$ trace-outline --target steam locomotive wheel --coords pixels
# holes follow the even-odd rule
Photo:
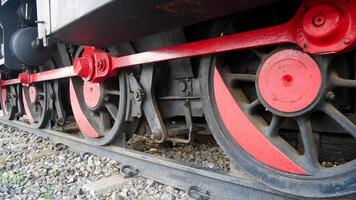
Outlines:
[[[131,133],[135,130],[138,124],[139,120],[134,120],[131,122],[125,121],[127,101],[127,87],[126,72],[121,71],[117,76],[108,78],[103,83],[91,83],[77,77],[70,79],[70,100],[74,117],[81,131],[84,135],[87,141],[95,145],[106,145],[111,143],[118,139],[125,139],[129,138]],[[130,44],[124,44],[120,46],[107,49],[109,53],[115,56],[135,52]],[[79,48],[76,56],[86,53],[83,48]]]
[[[7,120],[12,120],[15,118],[17,111],[17,95],[15,86],[8,86],[4,88],[1,88],[1,103],[4,116],[4,118],[9,119]]]
[[[201,87],[204,112],[209,126],[218,142],[237,165],[242,167],[246,172],[274,189],[294,195],[327,197],[351,193],[356,188],[356,161],[355,156],[339,165],[332,167],[324,167],[321,163],[317,142],[317,138],[328,133],[316,130],[317,121],[323,121],[322,126],[333,124],[343,130],[343,136],[347,140],[355,142],[356,132],[355,122],[335,105],[335,99],[346,97],[337,97],[335,91],[341,88],[346,90],[354,88],[356,80],[340,78],[336,72],[332,59],[326,56],[313,57],[295,48],[275,49],[264,48],[223,54],[203,58],[201,64]],[[298,137],[301,145],[296,145]],[[295,136],[290,139],[291,134]]]
[[[51,85],[47,82],[40,82],[32,85],[28,87],[24,86],[22,88],[23,103],[24,107],[25,113],[30,123],[33,127],[40,128],[44,128],[49,122],[51,118],[53,108],[51,108],[50,101]]]
[[[125,121],[126,91],[126,82],[124,74],[120,73],[119,77],[109,78],[103,83],[91,83],[83,81],[81,78],[72,78],[70,82],[70,96],[73,113],[77,122],[79,127],[89,141],[90,142],[97,145],[105,145],[112,142],[127,131],[127,125]]]

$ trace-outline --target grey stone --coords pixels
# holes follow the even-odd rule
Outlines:
[[[101,195],[111,190],[112,191],[118,188],[126,183],[131,179],[129,178],[124,178],[123,176],[119,175],[115,175],[110,177],[105,178],[92,182],[83,185],[83,189],[88,191],[93,195]],[[122,196],[124,195],[119,194]]]
[[[44,150],[44,151],[32,153],[29,157],[32,159],[39,159],[46,156],[50,156],[57,155],[58,153],[57,151],[49,150]]]

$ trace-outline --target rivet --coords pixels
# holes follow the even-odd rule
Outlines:
[[[326,97],[327,101],[331,101],[335,100],[335,94],[331,91],[329,91],[326,95]]]

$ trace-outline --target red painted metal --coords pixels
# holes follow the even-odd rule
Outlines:
[[[72,80],[70,80],[70,98],[73,114],[78,125],[82,133],[89,137],[96,138],[101,136],[101,134],[96,132],[94,128],[93,128],[83,112],[79,103],[79,101],[76,93],[74,87]]]
[[[263,46],[287,43],[293,43],[294,39],[291,29],[290,23],[280,25],[252,31],[239,33],[211,39],[196,42],[188,43],[172,47],[165,48],[126,56],[113,58],[113,69],[117,69],[129,66],[156,62],[196,56],[200,56],[230,51]]]
[[[30,76],[30,84],[37,82],[41,82],[43,81],[59,79],[63,78],[67,78],[75,76],[77,76],[77,75],[74,71],[73,67],[71,66],[67,66],[69,67],[64,67],[46,71],[32,74]]]
[[[341,52],[349,49],[355,47],[356,25],[356,1],[352,0],[313,0],[305,1],[297,16],[300,16],[301,18],[296,27],[296,30],[302,30],[297,32],[296,43],[300,46],[307,52],[314,54],[324,54]]]
[[[35,103],[37,98],[37,91],[36,87],[32,86],[30,86],[29,89],[29,93],[30,101],[31,103]]]
[[[0,81],[0,87],[4,87],[9,85],[20,84],[20,83],[25,86],[29,86],[33,83],[51,80],[53,80],[72,77],[77,75],[74,71],[73,66],[67,66],[69,67],[64,67],[46,71],[32,74],[25,72],[19,74],[18,78]]]
[[[24,90],[22,90],[22,96],[23,102],[25,113],[27,117],[29,122],[32,123],[34,123],[34,120],[28,104],[26,96]]]
[[[84,98],[86,104],[89,108],[93,108],[97,107],[100,103],[101,95],[101,87],[99,83],[96,83],[84,82],[83,88],[83,92]]]
[[[305,53],[299,50],[293,49],[285,49],[272,54],[263,64],[258,74],[258,88],[262,97],[267,104],[276,110],[283,112],[288,112],[288,113],[300,111],[309,106],[315,99],[318,95],[322,82],[321,72],[320,72],[319,67],[315,60]]]
[[[286,172],[296,174],[307,174],[304,170],[291,160],[282,152],[267,139],[263,134],[250,120],[243,112],[226,86],[220,73],[215,68],[214,75],[214,87],[215,99],[219,114],[227,130],[238,144],[247,152],[257,160],[273,168]]]
[[[113,57],[101,50],[93,47],[87,47],[84,47],[81,57],[76,58],[74,61],[73,68],[74,66],[74,71],[78,76],[82,77],[83,80],[93,82],[101,82],[106,78],[112,75],[113,75],[117,74],[112,70],[112,59]]]
[[[28,87],[30,85],[31,81],[31,77],[29,73],[25,72],[21,73],[20,73],[18,77],[19,80],[22,85]]]
[[[20,80],[18,79],[11,79],[7,80],[3,80],[0,82],[0,86],[3,87],[10,85],[19,84],[20,82]]]
[[[1,98],[2,108],[3,110],[5,115],[8,115],[7,106],[6,107],[7,95],[7,90],[6,88],[2,88],[1,91]]]
[[[295,44],[299,46],[306,52],[313,54],[331,54],[340,53],[352,49],[356,44],[356,1],[352,0],[347,1],[343,0],[306,0],[302,5],[293,18],[287,23],[271,27],[239,33],[211,39],[179,45],[151,51],[119,57],[113,57],[106,53],[93,47],[85,47],[81,57],[75,59],[73,67],[61,68],[35,74],[31,74],[30,78],[22,77],[21,83],[27,85],[35,82],[75,76],[81,76],[85,81],[94,82],[102,82],[105,78],[115,75],[120,68],[142,64],[158,62],[182,58],[212,54],[229,51],[272,45],[277,45],[287,43]],[[19,83],[17,79],[10,82],[3,81],[2,86]]]

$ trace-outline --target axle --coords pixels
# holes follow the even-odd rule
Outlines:
[[[85,47],[82,55],[74,60],[73,66],[69,66],[55,69],[49,71],[29,74],[27,72],[21,73],[17,79],[4,80],[0,82],[1,87],[20,83],[27,86],[33,83],[76,76],[80,76],[83,80],[95,83],[100,83],[108,77],[115,75],[119,69],[136,65],[172,60],[177,59],[218,53],[237,50],[290,43],[298,46],[304,51],[311,54],[334,54],[343,52],[352,49],[356,44],[356,1],[332,0],[328,1],[310,0],[303,3],[293,18],[287,23],[271,27],[224,36],[155,50],[151,51],[119,57],[114,57],[95,47]]]

